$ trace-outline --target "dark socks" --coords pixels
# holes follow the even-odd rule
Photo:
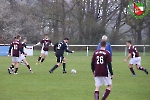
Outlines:
[[[38,59],[38,63],[41,59],[41,58],[39,55]]]
[[[108,96],[110,94],[110,90],[106,89],[104,94],[102,100],[105,100]]]
[[[130,70],[131,71],[134,76],[135,74],[133,67],[131,67]]]
[[[15,68],[14,67],[14,65],[11,65],[9,69]]]
[[[99,91],[95,91],[94,94],[94,100],[99,100]]]
[[[42,62],[46,59],[42,58],[41,62]]]
[[[140,66],[138,69],[141,70],[145,71],[145,68],[144,68]]]
[[[19,68],[15,68],[15,73],[17,73],[18,69]]]
[[[66,63],[63,63],[63,71],[66,71]]]
[[[27,65],[28,68],[31,72],[31,68],[30,65]]]
[[[58,66],[59,65],[55,65],[50,71],[54,71]]]

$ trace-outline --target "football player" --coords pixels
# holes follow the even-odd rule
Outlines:
[[[17,73],[19,65],[20,59],[19,60],[20,53],[23,54],[22,45],[19,41],[20,38],[21,40],[21,36],[19,35],[17,35],[13,42],[10,44],[9,53],[8,51],[8,56],[11,56],[12,53],[12,66],[11,64],[10,68],[8,68],[9,75],[10,74],[12,74],[12,69],[15,65],[15,70],[14,74],[18,74]]]
[[[36,65],[40,64],[39,63],[40,61],[41,63],[44,62],[45,59],[48,54],[49,47],[50,45],[53,46],[52,42],[51,41],[48,36],[48,34],[45,34],[44,39],[43,39],[38,43],[34,45],[34,47],[38,45],[42,44],[41,54],[38,58]]]
[[[101,44],[100,50],[96,50],[93,55],[91,65],[91,69],[94,75],[95,83],[96,89],[95,87],[94,97],[95,99],[93,100],[99,100],[99,92],[100,88],[103,84],[107,86],[106,90],[105,91],[101,100],[106,100],[106,99],[110,93],[110,92],[112,88],[112,83],[113,73],[111,61],[111,57],[109,51],[105,50],[106,46],[106,41],[101,41],[101,42],[100,46]]]
[[[69,39],[67,38],[63,38],[65,39],[61,42],[55,44],[54,47],[54,54],[56,55],[57,59],[57,64],[50,70],[49,71],[50,73],[54,73],[52,72],[57,68],[57,66],[58,68],[63,61],[63,73],[67,73],[66,70],[66,60],[64,56],[64,51],[69,52],[67,53],[72,53],[75,51],[69,51],[68,49],[68,45],[67,44]]]
[[[22,48],[24,52],[24,48],[29,49],[33,49],[26,46],[27,40],[27,38],[24,38],[22,44]],[[21,62],[22,65],[24,65],[23,59]],[[26,55],[25,56],[26,58]]]
[[[136,75],[133,68],[133,65],[135,65],[138,70],[140,70],[144,71],[147,75],[148,73],[147,69],[146,69],[141,66],[141,58],[139,54],[139,53],[134,45],[132,45],[130,40],[126,42],[126,46],[128,47],[128,51],[129,53],[126,59],[124,59],[124,63],[125,62],[129,59],[130,59],[128,67],[130,68],[130,72],[131,71],[133,76],[135,76]]]

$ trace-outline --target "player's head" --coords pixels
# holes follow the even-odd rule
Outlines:
[[[106,46],[106,41],[104,41],[102,40],[100,44],[101,44],[101,47],[105,48]]]
[[[64,38],[64,42],[67,43],[68,43],[69,38],[68,40],[68,38]]]
[[[21,35],[17,35],[16,38],[16,39],[21,40]]]
[[[129,40],[126,42],[126,46],[130,46],[131,44],[131,40]]]
[[[108,39],[106,35],[103,35],[102,37],[102,41],[107,41],[107,39]]]
[[[48,39],[48,34],[46,34],[44,35],[45,39]]]
[[[25,37],[23,40],[23,42],[27,43],[25,42],[27,42],[27,38]]]

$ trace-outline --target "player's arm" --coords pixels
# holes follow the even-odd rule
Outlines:
[[[23,43],[22,46],[27,49],[33,49],[28,47],[27,47],[25,43]]]
[[[54,46],[54,53],[56,53],[57,48],[58,44],[57,42]]]
[[[91,69],[94,75],[95,65],[93,59],[91,62]]]
[[[8,55],[9,57],[11,55],[12,43],[9,48]]]
[[[41,42],[38,42],[38,43],[34,45],[34,47],[41,44]]]
[[[73,53],[75,51],[71,51],[68,49],[68,45],[66,45],[65,51],[69,53]]]
[[[52,46],[54,46],[51,41],[50,46],[54,47]]]
[[[95,53],[94,51],[93,56],[91,62],[91,69],[93,73],[94,76],[95,70],[95,62],[94,64],[95,60]]]
[[[21,54],[25,54],[25,52],[23,52],[22,45],[19,45],[19,50]]]
[[[130,52],[125,60],[124,58],[124,62],[126,62],[130,57],[131,59],[131,55],[132,55]]]
[[[113,73],[112,66],[111,62],[108,62],[108,69],[111,75],[111,78],[113,78]]]
[[[31,49],[33,48],[26,47],[26,49]]]

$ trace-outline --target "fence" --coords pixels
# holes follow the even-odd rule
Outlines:
[[[91,47],[95,47],[94,50],[96,49],[97,45],[69,45],[69,47],[80,47],[87,48],[83,50],[86,50],[86,56],[90,55],[89,54],[89,48]],[[124,56],[128,55],[127,54],[127,49],[126,45],[110,45],[113,47],[111,48],[116,47],[120,47],[118,48],[123,47],[124,49]],[[143,56],[145,56],[145,54],[146,48],[150,47],[150,45],[134,45],[137,47],[142,47]],[[0,46],[9,46],[9,44],[0,44]],[[28,44],[31,46],[33,46],[33,44]],[[3,52],[6,52],[6,48],[5,50],[4,48],[5,51],[1,51]],[[39,49],[40,49],[40,48],[39,47]],[[121,49],[121,51],[122,51],[122,50]],[[7,50],[7,52],[8,52],[8,51]]]
[[[86,54],[88,57],[89,53],[89,47],[97,47],[97,45],[69,45],[69,47],[86,47]],[[128,55],[127,54],[127,46],[125,45],[110,45],[113,47],[124,47],[124,56]],[[150,47],[150,45],[135,45],[133,46],[139,47],[143,47],[143,56],[145,56],[145,53],[146,47]]]

